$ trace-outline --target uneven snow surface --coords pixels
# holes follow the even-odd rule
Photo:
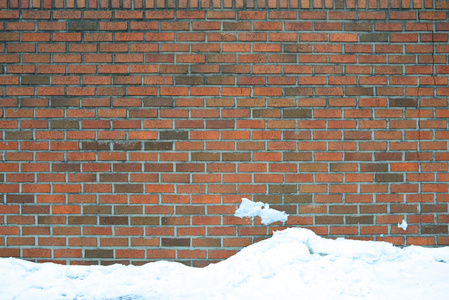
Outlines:
[[[167,262],[149,263],[143,266],[63,266],[49,263],[37,264],[17,259],[7,258],[0,259],[0,299],[199,299],[417,299],[447,299],[449,292],[449,247],[432,249],[417,247],[398,248],[383,242],[370,242],[339,239],[335,240],[320,238],[308,229],[291,228],[280,232],[276,232],[273,237],[250,246],[225,261],[201,269],[188,267],[179,263]]]

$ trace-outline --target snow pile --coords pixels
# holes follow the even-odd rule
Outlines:
[[[449,292],[449,247],[433,249],[418,247],[409,247],[401,249],[384,242],[370,242],[339,239],[335,240],[320,238],[308,229],[291,228],[280,232],[276,232],[273,237],[250,246],[227,260],[202,269],[187,267],[179,263],[169,262],[149,263],[143,266],[62,266],[49,263],[37,264],[11,258],[0,259],[0,299],[183,299],[408,299],[446,299]]]
[[[235,216],[240,218],[249,217],[253,219],[258,215],[261,219],[261,223],[264,225],[268,225],[275,222],[280,221],[284,224],[287,220],[288,216],[289,215],[284,212],[269,208],[269,204],[265,204],[261,202],[254,202],[246,198],[242,198],[242,202],[240,206],[236,211],[234,215]]]

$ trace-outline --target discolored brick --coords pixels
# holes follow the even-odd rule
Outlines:
[[[169,150],[173,150],[173,142],[145,142],[144,145],[144,149],[147,151],[154,151]]]
[[[387,173],[385,174],[376,174],[375,177],[375,182],[402,182],[404,181],[404,177],[403,174],[395,174]]]

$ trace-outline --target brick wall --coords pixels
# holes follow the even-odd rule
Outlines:
[[[258,220],[242,220],[232,216],[242,197],[264,202],[291,215],[286,225],[307,227],[324,236],[384,240],[399,245],[449,245],[448,182],[448,116],[449,1],[406,0],[398,1],[346,0],[191,1],[0,0],[0,257],[12,256],[32,260],[77,264],[140,263],[162,259],[174,260],[197,266],[229,257],[241,248],[268,236],[274,230],[283,229],[282,223],[263,227]],[[406,232],[396,226],[405,218],[410,225]]]

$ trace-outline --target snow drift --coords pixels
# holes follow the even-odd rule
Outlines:
[[[201,269],[188,267],[175,262],[163,262],[149,263],[143,266],[63,266],[50,263],[38,264],[12,258],[0,259],[0,299],[266,299],[445,299],[449,292],[449,247],[432,249],[413,246],[401,249],[384,242],[373,242],[338,239],[334,240],[320,238],[310,230],[294,228],[275,233],[271,238],[247,247],[234,256],[224,261]]]

